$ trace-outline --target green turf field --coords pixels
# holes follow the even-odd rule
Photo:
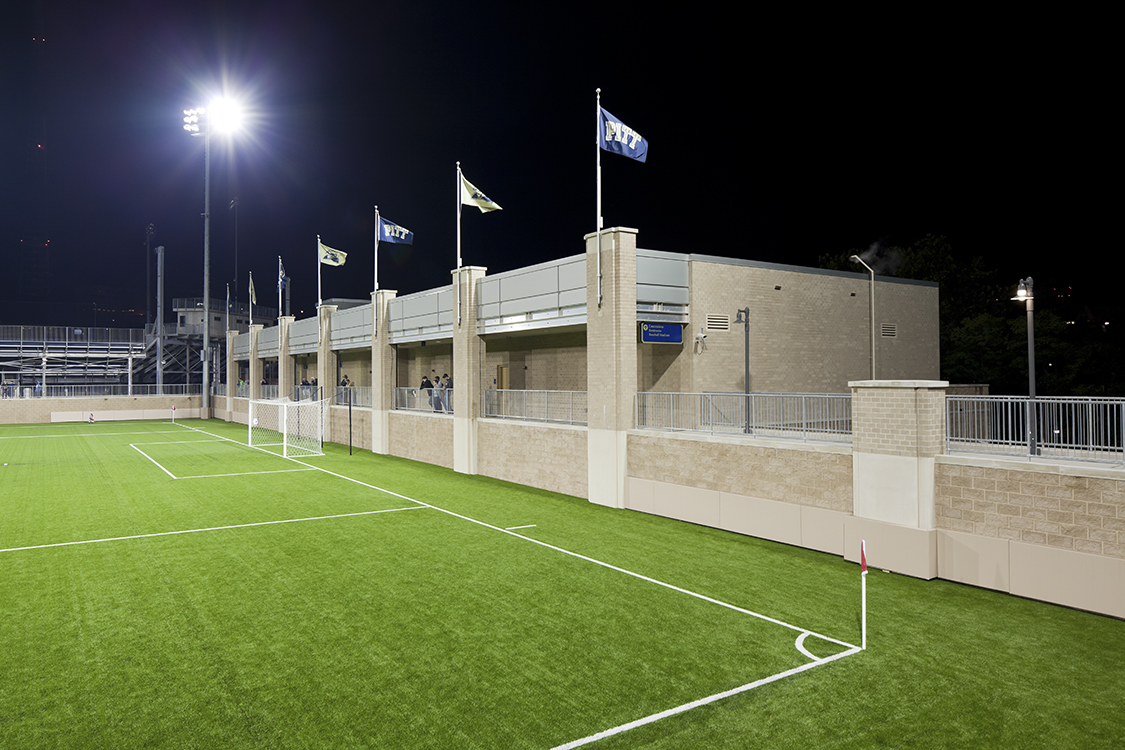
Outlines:
[[[0,426],[0,748],[559,748],[1122,747],[1125,743],[1125,622],[976,589],[872,571],[868,578],[868,651],[860,651],[859,568],[839,558],[392,458],[326,444],[326,456],[291,461],[247,447],[245,427],[213,421]]]

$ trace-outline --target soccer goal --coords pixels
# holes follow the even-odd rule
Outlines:
[[[328,400],[293,402],[287,399],[279,400],[250,401],[249,412],[249,446],[263,448],[280,446],[283,457],[323,455],[322,444],[327,412]]]

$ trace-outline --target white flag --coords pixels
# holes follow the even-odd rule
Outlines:
[[[487,197],[477,188],[461,175],[461,205],[477,206],[482,213],[490,212],[496,210],[502,210],[502,207]]]
[[[321,263],[333,266],[341,266],[345,264],[347,255],[346,253],[329,247],[318,241],[319,249],[319,261]]]

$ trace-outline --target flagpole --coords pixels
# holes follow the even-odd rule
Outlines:
[[[229,324],[230,300],[230,296],[229,281],[226,285],[226,305],[225,330],[230,331]]]
[[[597,207],[596,227],[597,235],[597,257],[596,261],[597,271],[597,304],[600,309],[602,302],[602,273],[601,269],[602,239],[602,191],[600,155],[601,151],[600,144],[601,130],[600,113],[600,88],[597,88],[596,123],[596,136],[595,140],[596,160],[596,185]]]
[[[253,324],[253,307],[254,299],[252,275],[252,270],[249,274],[250,283],[248,292],[249,300],[249,323],[251,327]]]
[[[862,562],[861,579],[861,650],[866,650],[867,634],[867,603],[866,591],[867,571],[865,551],[865,540],[861,540],[861,558]]]
[[[318,281],[318,310],[322,306],[321,285],[321,246],[320,235],[317,235],[317,259]]]
[[[460,283],[459,285],[461,262],[461,229],[460,222],[462,210],[462,201],[461,197],[462,185],[462,176],[459,160],[457,163],[457,184],[456,188],[457,218],[456,246],[457,252],[457,272],[455,286],[455,292],[457,311],[457,323],[459,327],[461,323],[461,310],[459,293]]]
[[[379,224],[379,211],[377,205],[375,205],[375,227],[374,250],[374,273],[373,290],[378,292],[378,256],[379,234],[380,227]]]
[[[280,318],[282,314],[282,287],[283,269],[281,256],[279,254],[278,258],[279,264],[277,289],[278,303],[278,325],[280,325]]]

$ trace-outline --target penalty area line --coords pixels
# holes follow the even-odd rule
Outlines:
[[[46,548],[70,546],[156,537],[263,526],[361,516],[401,511],[422,509],[426,506],[411,506],[403,508],[397,508],[302,518],[249,523],[224,526],[172,531],[107,538],[37,545],[0,549],[0,553],[12,552]]]
[[[786,678],[819,666],[861,652],[857,646],[846,651],[809,663],[797,667],[735,688],[680,705],[592,735],[557,746],[551,750],[569,750],[596,742],[687,711],[725,699]]]

